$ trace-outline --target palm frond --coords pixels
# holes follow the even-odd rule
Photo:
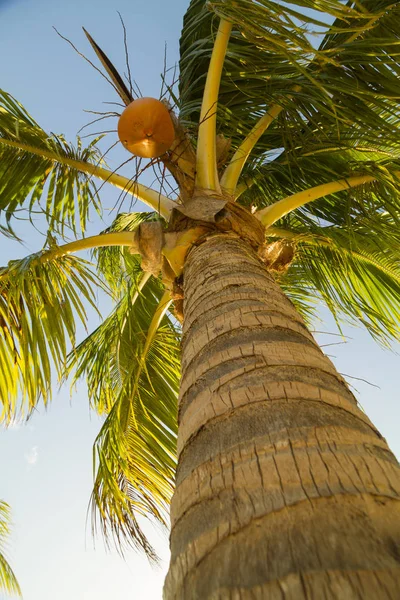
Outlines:
[[[8,504],[1,500],[0,501],[0,592],[3,591],[7,593],[21,597],[21,590],[15,575],[4,554],[5,550],[6,550],[7,540],[10,534],[10,510]]]
[[[86,322],[85,304],[95,308],[95,299],[94,288],[102,285],[91,269],[87,261],[70,256],[64,256],[51,260],[45,260],[47,252],[43,251],[29,256],[23,259],[10,262],[8,266],[0,269],[0,324],[2,332],[0,339],[0,360],[2,367],[0,374],[0,400],[2,407],[1,419],[8,421],[20,412],[24,414],[29,413],[41,398],[45,404],[51,398],[51,363],[53,363],[59,376],[63,371],[69,343],[73,344],[75,340],[76,321]]]
[[[400,329],[400,236],[396,227],[389,215],[376,218],[376,233],[372,234],[369,220],[359,224],[350,230],[333,227],[321,227],[315,226],[289,231],[282,230],[276,234],[289,238],[296,246],[295,260],[287,273],[282,279],[283,287],[292,289],[295,282],[299,288],[304,290],[304,295],[313,298],[316,294],[323,300],[334,316],[339,326],[343,317],[353,324],[363,324],[374,338],[387,345],[393,340],[399,339]]]
[[[156,555],[141,528],[138,516],[150,518],[165,526],[168,505],[172,493],[175,467],[177,416],[177,398],[179,379],[179,338],[169,318],[165,317],[148,338],[162,293],[162,286],[153,277],[142,286],[143,280],[137,279],[120,301],[115,310],[102,325],[71,353],[68,368],[75,371],[74,381],[81,377],[86,377],[91,402],[96,411],[107,416],[95,443],[94,456],[96,470],[92,501],[94,530],[99,524],[108,544],[113,538],[120,550],[127,545],[143,549],[151,561],[156,559]]]
[[[93,252],[93,256],[96,261],[97,270],[101,278],[103,278],[116,297],[121,297],[134,282],[136,282],[141,275],[141,260],[139,254],[133,254],[125,247],[98,247]],[[143,212],[141,213],[120,213],[109,227],[101,233],[103,234],[115,232],[134,231],[139,227],[141,223],[148,221],[159,220],[159,216],[154,212]]]
[[[302,2],[282,6],[281,2],[265,0],[251,1],[217,0],[211,3],[193,0],[185,16],[180,49],[180,103],[181,117],[193,128],[197,127],[200,102],[219,16],[234,23],[221,84],[218,111],[219,131],[232,140],[232,151],[236,150],[261,116],[277,104],[284,109],[261,138],[253,151],[249,171],[276,160],[285,161],[289,170],[297,167],[298,151],[304,154],[318,147],[332,152],[330,180],[341,177],[341,162],[336,164],[337,147],[350,138],[352,146],[364,146],[398,152],[400,82],[398,75],[398,48],[400,25],[400,6],[388,0],[377,2],[363,2],[361,9],[358,2],[343,3],[338,1]]]
[[[370,215],[373,219],[378,212],[388,212],[396,223],[400,219],[400,181],[398,176],[400,164],[400,145],[395,152],[364,148],[347,148],[343,144],[334,157],[333,152],[304,152],[302,157],[299,152],[296,168],[286,162],[274,161],[253,171],[253,183],[240,197],[240,203],[259,209],[265,208],[274,211],[273,205],[285,198],[290,202],[289,198],[303,192],[306,203],[295,211],[293,218],[303,220],[304,224],[320,219],[327,223],[345,227],[351,220]],[[325,186],[339,180],[352,182],[352,178],[362,176],[371,180],[355,187],[341,186],[341,190],[307,203],[308,193],[318,186]],[[279,223],[289,223],[290,215]]]
[[[361,186],[364,191],[364,196],[360,205],[360,209],[366,207],[373,208],[378,211],[383,209],[391,213],[394,219],[398,220],[400,215],[399,191],[400,171],[395,166],[388,170],[385,164],[364,165],[366,172],[355,175],[348,176],[305,189],[299,192],[291,194],[280,200],[276,201],[262,210],[256,212],[256,215],[267,228],[295,210],[302,209],[310,210],[310,203],[322,198],[326,199],[323,206],[327,209],[332,202],[328,197],[342,192],[352,190]],[[330,221],[331,212],[336,212],[341,200],[337,200],[327,215]],[[369,184],[374,184],[372,188]]]
[[[4,214],[8,228],[15,212],[24,206],[31,215],[35,210],[45,214],[50,228],[62,234],[65,228],[70,228],[75,232],[79,230],[84,232],[91,207],[100,212],[100,206],[95,186],[88,175],[75,168],[64,163],[65,159],[93,166],[101,163],[101,154],[95,145],[100,138],[95,139],[84,149],[78,137],[76,147],[69,145],[62,135],[47,134],[32,118],[21,105],[9,94],[0,90],[0,214]]]
[[[284,275],[277,275],[277,281],[284,292],[287,298],[289,298],[303,319],[307,327],[311,329],[319,318],[318,314],[320,299],[315,293],[315,289],[301,279],[301,275],[296,269],[298,264],[294,262]]]

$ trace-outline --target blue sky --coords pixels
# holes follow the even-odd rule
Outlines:
[[[86,514],[92,481],[91,449],[101,421],[89,412],[86,390],[82,384],[71,398],[68,388],[55,394],[54,401],[47,411],[40,409],[27,425],[0,432],[0,497],[9,502],[13,508],[14,530],[9,555],[23,589],[25,600],[105,600],[111,598],[160,600],[168,553],[167,540],[153,531],[153,540],[164,561],[161,570],[153,571],[145,560],[130,552],[123,561],[116,552],[106,553],[101,538],[97,539],[94,549]],[[158,96],[164,56],[164,44],[167,43],[168,64],[172,65],[176,59],[181,22],[188,0],[160,0],[107,2],[103,0],[74,0],[58,3],[48,0],[0,0],[0,86],[14,95],[46,130],[63,133],[72,141],[78,129],[91,119],[82,109],[104,110],[102,101],[117,101],[110,86],[67,45],[52,29],[53,25],[89,55],[91,51],[81,30],[84,25],[119,68],[124,69],[123,41],[117,10],[121,11],[127,27],[131,68],[144,95]],[[363,407],[387,439],[393,450],[400,456],[398,389],[399,356],[380,349],[364,331],[347,328],[348,343],[326,347],[338,368],[359,391],[357,395]],[[19,231],[26,241],[26,248],[1,240],[1,263],[38,249],[43,243],[34,231],[22,225]],[[322,344],[334,344],[342,340],[329,334],[336,331],[331,319],[322,311],[325,321],[316,325],[316,330],[328,332],[317,336]],[[112,207],[118,195],[104,186],[102,192],[103,206]],[[90,226],[90,233],[97,233],[105,224],[95,220]],[[366,379],[380,388],[372,387],[358,379]],[[116,158],[126,159],[123,151]],[[102,304],[105,314],[110,306]],[[105,222],[113,217],[105,213]],[[98,324],[94,317],[90,326]]]

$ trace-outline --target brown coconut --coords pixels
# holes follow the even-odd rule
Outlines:
[[[118,127],[118,135],[120,140],[128,151],[137,156],[147,158],[155,158],[160,156],[166,152],[171,146],[174,140],[175,135],[173,123],[168,109],[165,104],[156,99],[148,97],[144,97],[135,100],[126,107],[119,118]]]

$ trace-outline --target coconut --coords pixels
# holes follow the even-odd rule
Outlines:
[[[153,158],[158,157],[165,153],[171,146],[174,140],[175,135],[173,123],[167,106],[162,102],[156,99],[148,97],[144,97],[135,100],[126,107],[119,118],[118,127],[118,135],[120,140],[127,150],[137,156],[147,158]]]

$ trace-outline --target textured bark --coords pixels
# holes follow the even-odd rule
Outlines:
[[[400,599],[400,467],[383,438],[360,408],[342,377],[319,348],[300,317],[251,248],[243,241],[230,235],[216,235],[190,252],[184,272],[185,301],[181,391],[179,404],[178,465],[176,487],[171,509],[171,563],[164,590],[165,600],[207,600]]]

